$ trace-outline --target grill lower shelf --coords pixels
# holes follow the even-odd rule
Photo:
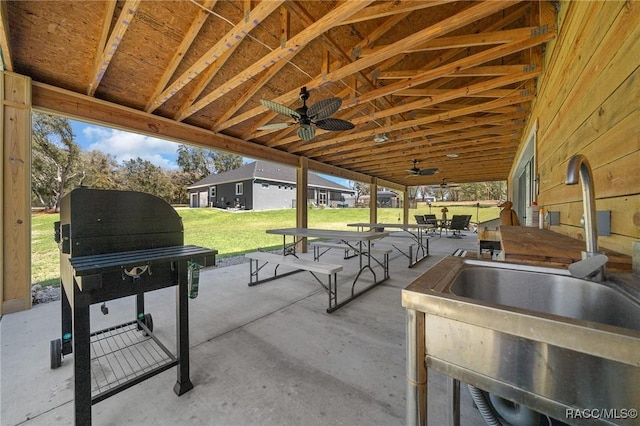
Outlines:
[[[137,321],[131,322],[111,327],[91,334],[91,389],[92,403],[96,403],[108,397],[178,364],[177,359],[153,334],[144,323]]]

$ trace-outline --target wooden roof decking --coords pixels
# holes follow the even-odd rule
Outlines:
[[[148,1],[57,1],[1,1],[0,43],[4,69],[32,77],[34,83],[34,106],[134,129],[130,122],[144,120],[148,132],[222,149],[269,160],[279,159],[272,153],[306,157],[316,164],[327,164],[401,185],[435,184],[443,180],[462,182],[506,179],[514,159],[535,94],[536,80],[542,73],[542,46],[556,35],[554,5],[545,1],[341,1]],[[300,141],[294,127],[276,131],[257,131],[258,126],[286,120],[260,105],[259,99],[267,99],[296,108],[302,104],[297,95],[303,85],[311,91],[309,105],[327,97],[340,96],[344,104],[334,116],[354,122],[356,129],[340,132],[317,131],[313,141]],[[414,158],[420,168],[438,167],[439,173],[432,176],[408,176]],[[130,120],[100,109],[116,104]],[[375,135],[388,135],[388,142],[375,143]],[[169,129],[174,122],[188,125]],[[84,95],[71,99],[68,92]]]

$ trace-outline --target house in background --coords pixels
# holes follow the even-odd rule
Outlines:
[[[217,174],[213,174],[187,187],[190,207],[213,207],[226,209],[261,210],[295,208],[296,190],[296,168],[259,160],[254,162],[245,164],[237,169]],[[351,206],[345,200],[353,196],[354,191],[344,186],[313,173],[308,173],[308,180],[307,203],[318,206],[337,207],[344,207]]]

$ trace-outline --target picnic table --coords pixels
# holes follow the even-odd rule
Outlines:
[[[334,276],[333,280],[329,279],[329,285],[325,287],[329,294],[329,308],[326,312],[332,312],[356,298],[389,278],[388,269],[388,257],[382,263],[372,255],[372,241],[388,236],[387,232],[363,232],[339,230],[331,230],[307,228],[284,228],[280,229],[272,229],[265,231],[269,234],[282,235],[283,239],[282,255],[273,255],[279,258],[271,257],[270,261],[275,263],[280,262],[285,265],[299,268],[313,273],[323,263],[316,261],[310,264],[304,259],[297,260],[296,247],[300,238],[318,238],[336,240],[355,251],[359,260],[359,269],[351,286],[350,296],[343,300],[338,301],[336,278],[335,274],[337,270],[336,265],[326,264],[326,270]],[[373,283],[363,289],[356,291],[355,287],[361,276],[368,271],[373,275]],[[379,279],[373,267],[376,263],[382,267],[384,272],[383,277]],[[264,254],[253,256],[257,259],[265,260]],[[272,279],[284,275],[284,274],[271,278]]]
[[[409,258],[409,266],[410,268],[429,256],[429,239],[425,231],[433,230],[436,226],[432,224],[419,224],[383,223],[371,223],[362,222],[346,224],[347,226],[356,227],[361,233],[368,229],[373,229],[383,234],[385,229],[399,229],[403,231],[403,236],[409,237],[414,241],[417,246],[415,254],[415,260],[413,260],[412,249],[406,252],[400,248],[402,246],[397,241],[393,241],[388,238],[384,240],[393,245],[400,253]],[[394,233],[387,233],[389,237],[394,237]]]

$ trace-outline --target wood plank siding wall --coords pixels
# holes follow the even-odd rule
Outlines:
[[[544,60],[544,72],[538,83],[538,93],[525,134],[529,134],[537,119],[536,152],[537,172],[540,178],[540,193],[537,201],[545,210],[560,211],[560,225],[551,227],[553,231],[584,240],[584,234],[580,221],[583,212],[580,186],[568,186],[564,184],[569,157],[577,153],[583,153],[589,161],[594,175],[596,202],[596,210],[611,210],[611,236],[599,237],[599,246],[630,255],[632,251],[632,241],[640,241],[640,2],[576,2],[562,1],[558,15],[559,37],[548,44]],[[516,183],[511,176],[508,187],[513,188]]]

